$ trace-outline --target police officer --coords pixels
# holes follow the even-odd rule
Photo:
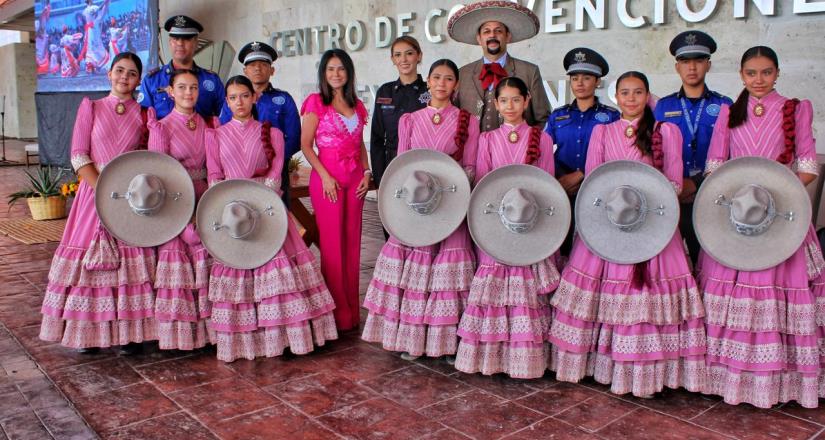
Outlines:
[[[380,185],[381,178],[388,165],[397,156],[398,136],[398,124],[401,116],[424,108],[430,100],[427,84],[418,72],[418,67],[422,58],[422,53],[420,45],[416,39],[410,36],[402,36],[395,39],[390,46],[391,61],[399,73],[398,79],[385,83],[377,90],[372,117],[370,141],[370,158],[373,177],[376,187]],[[388,231],[384,230],[385,239],[389,237]]]
[[[678,34],[670,44],[670,53],[676,57],[675,69],[682,81],[682,86],[679,91],[659,99],[654,112],[656,120],[674,123],[680,127],[683,139],[684,182],[682,191],[679,196],[681,205],[680,232],[686,241],[690,257],[695,265],[700,247],[693,228],[692,219],[693,199],[703,179],[703,172],[714,125],[723,104],[733,104],[731,99],[709,89],[704,79],[711,66],[710,55],[716,51],[717,46],[713,38],[704,32],[692,30]]]
[[[609,70],[609,65],[601,55],[592,49],[584,48],[574,48],[564,56],[563,65],[569,78],[574,98],[573,102],[557,109],[550,114],[545,130],[552,138],[556,144],[555,161],[556,176],[564,188],[573,205],[580,185],[584,178],[584,171],[590,137],[593,129],[596,125],[610,123],[620,118],[619,110],[601,103],[594,93]],[[571,221],[570,233],[561,248],[562,255],[569,255],[575,226]]]
[[[238,61],[244,65],[243,73],[253,84],[256,96],[255,110],[259,121],[267,121],[283,133],[285,142],[285,152],[281,183],[284,202],[288,200],[289,179],[288,161],[300,148],[300,118],[295,101],[288,92],[273,87],[270,82],[270,78],[275,74],[273,63],[277,58],[277,52],[269,45],[262,42],[254,41],[243,46],[238,55]],[[224,124],[232,119],[232,113],[228,105],[224,100],[220,116],[220,122]]]
[[[138,100],[142,107],[154,107],[159,120],[171,112],[174,107],[174,102],[166,91],[172,71],[176,69],[188,69],[194,71],[198,79],[199,91],[195,110],[208,121],[213,116],[218,116],[225,99],[223,83],[217,74],[209,70],[198,67],[194,62],[194,58],[198,35],[203,29],[202,25],[193,19],[183,15],[178,15],[168,19],[163,26],[169,35],[169,47],[172,59],[169,63],[153,70],[145,76],[141,84]]]
[[[417,69],[422,57],[422,53],[418,41],[410,36],[402,36],[395,39],[391,46],[391,59],[399,74],[398,79],[384,84],[377,91],[372,118],[370,144],[370,154],[372,165],[373,176],[376,186],[380,185],[380,181],[384,171],[391,160],[396,157],[398,141],[398,121],[403,114],[410,113],[425,107],[430,98],[426,83],[422,78]]]

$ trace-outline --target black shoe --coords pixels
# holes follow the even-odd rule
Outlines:
[[[120,352],[119,350],[120,355],[126,356],[130,356],[139,354],[143,353],[143,345],[140,343],[130,343],[120,347]]]
[[[81,348],[77,350],[80,354],[89,355],[99,354],[100,352],[100,348],[98,347],[89,347],[85,348]]]

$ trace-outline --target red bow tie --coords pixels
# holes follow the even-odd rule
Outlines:
[[[485,90],[489,89],[491,84],[495,89],[501,79],[505,78],[509,75],[502,66],[496,62],[492,63],[484,64],[478,79],[482,81],[482,88]]]

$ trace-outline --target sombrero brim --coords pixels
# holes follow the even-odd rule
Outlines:
[[[556,179],[545,171],[535,166],[517,164],[498,168],[482,178],[473,190],[468,213],[468,227],[473,240],[478,247],[500,263],[513,266],[527,266],[547,258],[559,249],[567,234],[572,216],[569,200],[563,188]],[[502,223],[498,213],[485,213],[490,203],[497,210],[505,194],[513,188],[521,188],[530,191],[541,209],[553,207],[553,216],[541,213],[535,225],[529,232],[520,234],[509,231]]]
[[[718,262],[730,268],[746,271],[762,270],[775,266],[791,257],[799,248],[809,231],[812,213],[811,202],[803,185],[791,170],[775,161],[759,157],[744,157],[727,161],[705,179],[694,200],[693,221],[697,237],[703,249]],[[794,212],[793,222],[778,216],[766,231],[757,236],[747,236],[737,233],[730,222],[730,211],[728,207],[714,203],[719,195],[724,195],[729,201],[740,188],[748,184],[759,184],[772,194],[777,212]]]
[[[539,32],[540,24],[538,17],[529,9],[516,3],[505,1],[481,1],[466,6],[454,14],[448,22],[448,33],[453,40],[464,43],[476,45],[479,28],[485,23],[491,21],[501,22],[509,29],[511,36],[511,43],[517,42],[531,38]]]
[[[213,257],[226,266],[237,269],[252,269],[262,266],[273,258],[283,245],[288,231],[288,216],[284,205],[280,198],[272,189],[253,181],[244,179],[234,179],[221,182],[208,189],[200,199],[196,214],[199,235],[203,244]],[[235,239],[229,236],[226,230],[215,230],[213,225],[220,222],[224,206],[231,201],[243,201],[250,205],[260,213],[255,230],[248,236],[242,239]],[[268,207],[273,207],[268,213],[264,212]]]
[[[672,239],[680,218],[680,207],[674,188],[664,175],[654,168],[641,162],[626,160],[618,160],[602,164],[591,172],[582,183],[576,199],[575,210],[577,232],[587,247],[600,258],[618,264],[633,264],[649,260],[659,254]],[[629,232],[622,231],[610,222],[603,204],[598,206],[594,203],[597,198],[604,201],[615,188],[624,185],[630,185],[644,194],[649,210],[663,205],[663,216],[653,212],[648,212],[644,223],[634,230]]]
[[[162,153],[147,151],[133,151],[119,155],[105,166],[99,176],[95,191],[95,207],[102,224],[114,237],[131,246],[142,247],[153,247],[167,242],[182,232],[191,219],[195,206],[195,193],[192,181],[186,170],[176,159]],[[139,174],[152,174],[161,179],[168,197],[158,212],[150,216],[139,215],[132,211],[127,200],[113,198],[111,193],[125,194],[132,179]],[[174,193],[181,193],[175,201]]]
[[[437,151],[425,149],[416,149],[405,152],[394,159],[383,174],[378,194],[378,209],[380,218],[386,230],[403,244],[416,247],[432,245],[445,239],[460,226],[466,216],[471,191],[469,181],[462,167],[448,155]],[[401,188],[407,178],[417,170],[425,171],[436,177],[443,186],[456,185],[456,192],[443,192],[438,206],[431,214],[425,215],[418,214],[408,207],[404,198],[395,198],[395,191]]]

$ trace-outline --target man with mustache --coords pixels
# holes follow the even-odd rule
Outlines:
[[[700,247],[694,231],[692,220],[693,199],[703,179],[703,172],[710,142],[716,120],[723,104],[732,105],[731,99],[709,89],[705,82],[705,77],[711,66],[710,56],[716,51],[717,46],[712,37],[702,31],[687,31],[679,34],[672,40],[669,50],[676,59],[675,69],[683,82],[680,90],[659,100],[654,111],[657,120],[675,123],[681,130],[683,141],[684,182],[682,191],[679,196],[681,207],[680,231],[686,242],[691,260],[696,264]]]
[[[494,89],[500,80],[509,76],[514,76],[523,80],[528,85],[531,99],[525,118],[529,125],[544,125],[550,112],[550,107],[539,70],[536,65],[513,57],[507,53],[507,44],[532,38],[539,32],[539,21],[537,16],[529,9],[509,1],[482,1],[466,6],[453,15],[448,24],[449,36],[457,41],[469,44],[478,44],[483,49],[483,58],[461,67],[459,73],[460,81],[456,105],[479,117],[482,132],[493,130],[501,126],[502,120],[494,105]]]

